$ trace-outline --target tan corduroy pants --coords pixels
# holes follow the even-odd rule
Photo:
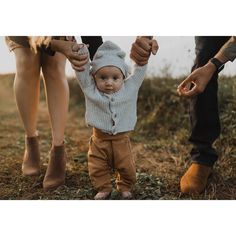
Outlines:
[[[90,140],[88,155],[88,166],[90,178],[95,188],[99,191],[108,192],[112,190],[111,179],[111,169],[115,169],[118,173],[116,181],[118,191],[122,192],[125,191],[130,191],[136,181],[136,173],[134,159],[132,154],[130,140],[127,132],[115,135],[111,135],[104,133],[97,129],[93,127],[93,134]]]

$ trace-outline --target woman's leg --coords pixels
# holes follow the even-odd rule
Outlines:
[[[42,71],[43,71],[45,87],[48,106],[52,130],[52,144],[55,146],[59,146],[63,144],[64,137],[64,133],[66,124],[68,110],[69,98],[69,89],[65,74],[65,68],[66,60],[65,56],[57,52],[54,56],[50,56],[45,54],[42,55]]]
[[[40,91],[40,55],[33,53],[29,48],[25,48],[21,47],[23,48],[18,48],[14,49],[15,58],[16,62],[16,74],[14,82],[14,89],[17,106],[25,129],[26,136],[29,137],[36,136],[37,124],[37,115],[39,99]]]
[[[14,90],[17,104],[21,119],[22,119],[25,130],[26,135],[25,140],[25,151],[23,159],[22,168],[22,173],[29,176],[36,175],[40,174],[40,157],[38,141],[37,132],[36,134],[37,126],[37,113],[39,100],[40,88],[40,55],[37,55],[31,52],[29,48],[22,47],[18,47],[14,49],[16,61],[16,74],[14,84]]]
[[[43,189],[48,190],[54,189],[65,183],[66,156],[64,144],[64,135],[65,129],[68,110],[69,96],[69,89],[65,74],[65,69],[66,57],[59,53],[57,53],[53,56],[49,56],[45,54],[42,55],[42,69],[43,73],[48,106],[52,130],[52,147],[50,153],[50,157],[46,173],[44,179],[43,184]]]

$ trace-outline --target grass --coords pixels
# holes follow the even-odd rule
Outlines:
[[[175,91],[178,84],[182,79],[176,80],[169,78],[155,78],[146,80],[140,90],[138,104],[138,120],[135,131],[131,134],[131,139],[137,167],[137,183],[134,189],[134,199],[236,199],[236,115],[236,102],[235,98],[236,90],[236,78],[220,77],[219,82],[219,98],[220,116],[222,124],[222,132],[215,145],[220,157],[214,168],[214,173],[204,193],[198,196],[181,195],[179,188],[179,180],[189,164],[189,153],[191,146],[188,142],[189,129],[188,106],[188,101],[177,96]],[[95,192],[89,180],[87,169],[87,157],[88,141],[92,130],[86,127],[84,121],[84,98],[75,80],[69,80],[70,90],[70,103],[69,116],[66,129],[66,143],[68,159],[66,181],[66,185],[59,188],[55,191],[45,193],[42,188],[42,183],[48,160],[48,155],[51,143],[50,125],[43,92],[41,97],[38,127],[40,134],[40,146],[42,163],[42,174],[36,178],[26,178],[21,175],[21,163],[24,150],[24,132],[14,100],[12,88],[14,75],[0,75],[0,199],[58,199],[62,200],[81,199],[93,199]],[[114,189],[111,199],[120,199],[119,195]]]

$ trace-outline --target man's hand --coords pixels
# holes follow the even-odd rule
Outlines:
[[[208,83],[212,77],[216,70],[216,67],[210,62],[209,61],[206,65],[195,70],[178,86],[177,91],[180,96],[187,97],[191,97],[195,96],[204,91]]]
[[[137,37],[136,40],[132,45],[130,56],[131,59],[140,66],[147,64],[151,54],[156,55],[157,52],[159,47],[157,41],[151,37],[149,36],[139,36],[141,37]]]

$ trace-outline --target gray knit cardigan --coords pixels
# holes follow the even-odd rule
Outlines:
[[[101,130],[102,131],[114,135],[118,133],[129,131],[133,130],[135,126],[137,119],[137,104],[138,92],[141,85],[144,79],[147,68],[147,65],[143,66],[134,65],[133,71],[130,76],[126,78],[122,87],[120,90],[112,94],[107,94],[100,91],[97,88],[93,78],[90,73],[90,61],[84,66],[85,70],[81,72],[76,71],[76,77],[79,84],[85,96],[86,108],[85,118],[87,126],[91,126]],[[84,50],[88,51],[86,47],[83,47],[78,53],[84,53]]]

